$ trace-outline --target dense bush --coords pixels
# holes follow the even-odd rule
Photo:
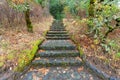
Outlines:
[[[63,12],[64,8],[64,4],[62,4],[60,0],[50,0],[50,12],[52,16],[56,19],[62,19],[64,16]]]

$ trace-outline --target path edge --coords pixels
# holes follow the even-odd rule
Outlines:
[[[103,71],[102,71],[95,66],[89,62],[90,61],[86,59],[86,55],[84,53],[81,49],[79,44],[75,41],[74,36],[70,36],[71,40],[75,43],[80,54],[80,58],[82,59],[84,65],[89,68],[92,72],[96,73],[96,75],[100,78],[104,80],[120,80],[120,78],[116,78],[116,77],[108,75],[108,74]]]

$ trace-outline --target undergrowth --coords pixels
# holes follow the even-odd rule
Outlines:
[[[89,31],[89,27],[87,25],[86,19],[79,20],[77,19],[72,19],[70,20],[64,19],[64,24],[66,25],[66,29],[68,30],[70,35],[72,35],[72,39],[76,44],[78,47],[79,52],[80,50],[80,57],[83,57],[87,59],[91,62],[97,65],[97,67],[98,67],[104,70],[109,74],[113,74],[108,72],[113,72],[113,71],[116,73],[112,73],[117,75],[118,71],[118,69],[120,69],[119,65],[120,57],[120,48],[119,43],[120,45],[119,40],[120,42],[119,38],[119,34],[120,30],[118,29],[117,29],[114,31],[110,33],[109,34],[107,38],[106,37],[106,42],[104,44],[98,39],[94,38],[92,34],[94,33],[91,33],[90,35]],[[108,67],[109,68],[105,69],[101,67],[105,67],[108,66]]]

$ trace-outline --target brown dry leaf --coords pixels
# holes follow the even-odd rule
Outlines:
[[[81,72],[84,68],[85,67],[80,67],[79,69],[78,67],[78,72]]]
[[[76,57],[76,59],[77,59],[81,61],[83,60],[79,57]]]
[[[45,50],[39,50],[38,52],[40,53],[41,52],[45,52]]]
[[[101,60],[106,60],[106,57],[104,56],[96,56]]]
[[[42,68],[37,71],[44,73],[42,74],[46,75],[49,71],[50,70],[46,68]]]
[[[34,68],[30,68],[30,71],[34,70],[32,69]]]
[[[40,57],[36,58],[34,59],[36,60],[40,60]]]
[[[92,76],[91,75],[90,80],[94,80]]]
[[[93,44],[91,44],[91,48],[95,50],[96,50],[96,46]]]

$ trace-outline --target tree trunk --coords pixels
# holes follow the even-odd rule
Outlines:
[[[25,14],[25,18],[27,27],[28,32],[33,32],[33,28],[32,24],[30,20],[30,9],[29,8],[23,13]]]

